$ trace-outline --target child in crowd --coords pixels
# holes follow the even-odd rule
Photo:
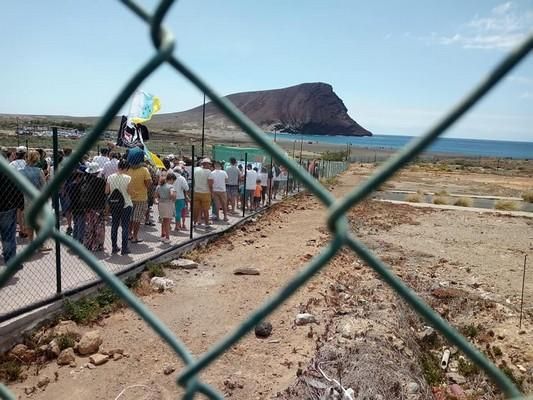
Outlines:
[[[262,191],[263,189],[261,185],[261,179],[256,179],[256,185],[254,193],[253,204],[253,210],[256,210],[260,208],[261,204]]]
[[[159,215],[161,219],[161,239],[163,243],[168,244],[170,243],[170,238],[171,222],[174,217],[175,209],[176,192],[173,185],[176,180],[176,176],[171,172],[169,172],[166,177],[165,183],[158,186],[155,193],[156,198],[158,202]]]

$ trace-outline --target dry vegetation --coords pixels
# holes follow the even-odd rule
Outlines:
[[[473,203],[473,201],[471,198],[465,197],[459,197],[459,198],[455,200],[454,204],[455,206],[466,207],[472,207]]]
[[[433,204],[441,205],[445,205],[449,204],[449,201],[447,197],[443,196],[437,196],[433,198]]]
[[[530,190],[522,194],[522,199],[526,202],[533,203],[533,190]]]
[[[494,208],[498,210],[515,211],[519,210],[520,206],[517,202],[508,200],[497,200],[495,204]]]

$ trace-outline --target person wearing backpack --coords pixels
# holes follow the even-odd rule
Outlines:
[[[128,234],[130,221],[133,205],[130,194],[130,187],[131,177],[126,174],[128,168],[128,164],[126,160],[120,160],[118,164],[118,171],[107,178],[106,189],[106,194],[108,194],[108,204],[110,209],[112,220],[111,233],[112,253],[117,253],[121,250],[121,255],[126,255],[130,253],[128,246]],[[122,231],[121,234],[121,249],[117,245],[118,227],[121,226]]]
[[[87,165],[85,181],[80,185],[80,196],[88,201],[86,214],[85,247],[92,252],[104,251],[105,231],[105,218],[104,218],[106,202],[105,188],[106,184],[105,180],[100,176],[102,169],[97,163],[93,162]]]

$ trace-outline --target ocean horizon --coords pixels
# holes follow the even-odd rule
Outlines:
[[[488,157],[522,159],[533,159],[533,142],[477,139],[455,138],[442,137],[435,140],[424,153],[476,157]],[[352,136],[306,135],[281,133],[277,133],[277,137],[281,140],[303,140],[306,142],[314,142],[344,145],[350,144],[355,147],[380,150],[397,150],[403,147],[412,140],[416,138],[416,136],[376,134],[372,136],[356,137]],[[274,133],[268,134],[274,137]]]

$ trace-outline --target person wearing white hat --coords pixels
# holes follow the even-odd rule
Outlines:
[[[18,146],[16,149],[15,156],[15,160],[13,160],[10,164],[10,165],[18,170],[23,170],[26,165],[26,161],[25,161],[27,150],[27,148],[23,146]]]
[[[105,231],[105,213],[106,197],[105,193],[106,183],[104,179],[100,176],[103,169],[95,162],[90,162],[86,169],[85,183],[81,187],[81,197],[88,197],[86,216],[86,222],[84,244],[88,250],[95,252],[104,251]],[[88,188],[91,193],[84,193],[84,188]]]
[[[211,176],[211,160],[208,158],[204,158],[201,162],[201,166],[195,168],[194,173],[194,207],[193,220],[195,225],[199,225],[203,218],[206,227],[210,227],[209,216],[209,210],[211,206],[211,200],[213,189],[213,180]]]

